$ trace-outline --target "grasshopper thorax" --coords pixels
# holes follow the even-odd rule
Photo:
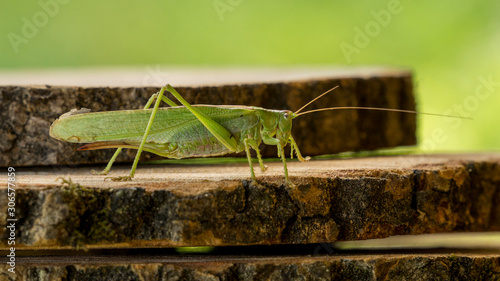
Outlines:
[[[290,138],[292,126],[292,120],[297,116],[294,112],[287,110],[279,110],[257,109],[260,118],[261,128],[261,135],[263,139],[265,144],[270,144],[268,138],[274,138],[279,140],[283,146],[287,143],[289,138]]]

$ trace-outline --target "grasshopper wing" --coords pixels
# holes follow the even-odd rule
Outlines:
[[[130,110],[75,114],[61,117],[53,123],[50,129],[50,136],[63,141],[79,143],[93,143],[85,149],[111,148],[116,147],[128,147],[135,148],[139,146],[151,114],[151,109],[144,110]],[[187,157],[183,155],[171,155],[171,153],[162,153],[162,149],[169,147],[195,146],[210,143],[218,143],[216,139],[200,121],[185,107],[172,107],[168,108],[159,108],[145,145],[145,150],[164,156],[178,158]],[[243,133],[251,130],[259,124],[259,117],[251,107],[235,106],[222,106],[196,105],[197,109],[227,129],[237,139]],[[223,154],[224,150],[221,146],[216,154]],[[214,153],[204,155],[200,150],[201,156],[208,156]]]

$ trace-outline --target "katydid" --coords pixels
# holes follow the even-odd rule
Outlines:
[[[256,181],[250,152],[250,148],[254,149],[262,172],[266,169],[261,157],[259,149],[259,144],[275,145],[283,164],[285,181],[290,184],[284,149],[289,144],[291,148],[291,158],[295,154],[300,161],[308,161],[310,157],[303,157],[291,133],[292,120],[301,115],[324,110],[353,109],[362,109],[392,111],[417,114],[417,111],[394,109],[358,107],[345,107],[325,108],[299,113],[307,106],[337,87],[333,88],[314,99],[295,112],[288,110],[273,110],[250,106],[216,105],[191,105],[171,86],[167,85],[151,97],[143,110],[128,110],[88,113],[88,110],[72,111],[63,115],[52,124],[49,132],[52,137],[62,141],[80,143],[88,143],[77,150],[88,150],[110,148],[118,148],[105,169],[98,174],[107,174],[122,148],[132,148],[138,150],[129,176],[113,178],[113,180],[131,180],[134,176],[141,152],[146,151],[165,157],[178,159],[192,157],[206,157],[238,152],[245,150],[250,168],[252,181]],[[163,95],[165,91],[169,92],[183,105],[180,106]],[[172,107],[158,108],[162,100]],[[156,99],[153,109],[149,108]]]

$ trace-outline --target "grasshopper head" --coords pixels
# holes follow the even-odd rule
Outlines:
[[[297,115],[293,112],[288,110],[274,110],[260,109],[256,111],[260,112],[259,113],[262,126],[262,130],[261,132],[263,136],[274,137],[282,141],[283,146],[286,143],[290,136],[292,125],[292,120]]]
[[[291,137],[292,124],[292,120],[297,116],[294,112],[287,110],[283,110],[278,113],[277,117],[276,138],[277,138],[283,141],[282,145],[286,145],[286,144]]]
[[[292,121],[296,116],[297,115],[293,112],[288,110],[284,110],[280,112],[278,122],[278,127],[279,131],[284,132],[291,132],[292,125]]]

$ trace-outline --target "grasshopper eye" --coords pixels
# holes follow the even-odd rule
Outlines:
[[[284,118],[287,119],[289,118],[289,114],[288,113],[284,113]]]

